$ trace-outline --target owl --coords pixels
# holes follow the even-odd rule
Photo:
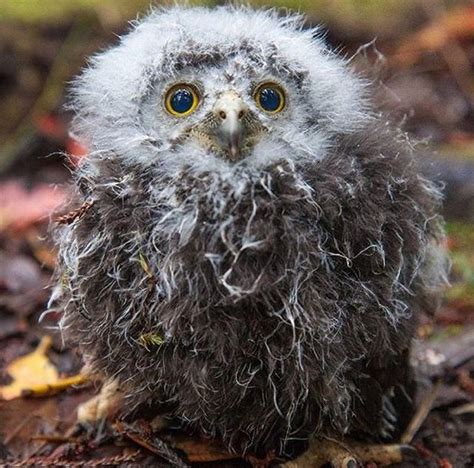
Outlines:
[[[227,6],[213,9],[185,7],[153,10],[112,48],[96,55],[74,83],[70,105],[75,114],[72,131],[90,150],[74,177],[76,189],[71,204],[72,215],[56,229],[59,258],[50,308],[62,311],[61,328],[66,340],[78,346],[90,371],[115,384],[123,397],[120,413],[129,418],[141,411],[173,417],[195,430],[222,440],[230,449],[241,454],[290,453],[301,440],[355,438],[374,444],[395,437],[404,426],[415,385],[409,365],[410,349],[421,310],[434,311],[445,275],[442,221],[439,216],[440,194],[437,187],[420,175],[410,139],[372,102],[370,81],[350,70],[348,62],[326,46],[318,29],[308,29],[302,16]]]

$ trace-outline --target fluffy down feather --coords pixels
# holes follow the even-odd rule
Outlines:
[[[126,412],[147,406],[177,416],[191,426],[220,437],[235,451],[286,451],[293,441],[316,435],[339,436],[353,434],[375,440],[393,433],[393,415],[387,415],[387,402],[397,391],[410,393],[412,384],[407,360],[420,310],[434,310],[445,273],[444,257],[439,247],[443,234],[438,212],[440,197],[436,187],[419,175],[410,141],[383,116],[370,110],[363,82],[349,72],[344,62],[330,53],[312,31],[301,31],[301,18],[278,18],[274,13],[227,8],[213,10],[176,8],[152,13],[114,48],[96,57],[75,86],[73,106],[76,111],[75,131],[91,145],[91,154],[75,175],[77,192],[71,206],[93,201],[83,216],[56,230],[60,255],[51,307],[63,311],[61,325],[66,339],[78,345],[93,368],[103,376],[117,378],[127,397]],[[275,74],[287,82],[293,105],[246,160],[233,165],[189,144],[172,144],[181,124],[170,123],[154,106],[164,76],[178,76],[234,66],[250,82],[254,69],[243,67],[247,55],[260,62],[263,72]],[[144,344],[143,336],[159,336],[158,344]]]

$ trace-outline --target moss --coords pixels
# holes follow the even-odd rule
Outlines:
[[[139,344],[145,348],[149,351],[151,347],[152,348],[160,346],[164,343],[164,339],[160,334],[156,333],[153,333],[149,332],[151,333],[146,333],[140,336],[138,340]]]
[[[472,224],[457,222],[451,222],[447,224],[447,232],[449,240],[449,247],[451,252],[453,285],[446,295],[449,300],[462,300],[463,302],[474,303],[474,230]]]

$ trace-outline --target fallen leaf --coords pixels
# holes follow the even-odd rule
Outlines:
[[[441,16],[425,27],[403,40],[394,54],[391,59],[394,64],[400,66],[409,66],[416,62],[422,53],[428,51],[438,51],[451,41],[474,37],[474,7],[469,6],[454,9]]]
[[[46,354],[51,345],[52,341],[51,337],[44,336],[37,348],[31,353],[16,359],[7,366],[6,371],[13,380],[9,385],[0,387],[0,398],[4,400],[11,400],[26,395],[35,395],[39,396],[62,390],[70,386],[80,384],[85,382],[86,378],[80,374],[72,377],[60,378],[57,370],[49,360]]]
[[[10,400],[21,396],[24,391],[34,385],[52,383],[58,380],[59,377],[56,369],[51,363],[46,355],[52,341],[50,337],[44,336],[37,348],[31,353],[16,359],[8,365],[6,370],[13,380],[12,383],[7,386],[0,388],[0,397],[5,400]]]
[[[58,206],[63,203],[65,196],[65,191],[45,184],[39,184],[30,191],[26,190],[21,183],[11,180],[0,184],[0,198],[2,201],[0,208],[0,231],[11,230],[15,232],[22,232],[31,226],[42,221],[46,221]]]
[[[0,340],[22,333],[26,332],[28,328],[28,324],[23,318],[19,318],[14,316],[6,315],[0,315]]]
[[[458,382],[460,387],[467,392],[472,396],[474,396],[474,380],[466,369],[462,369],[458,374]]]
[[[42,280],[40,267],[36,262],[26,255],[11,255],[6,252],[0,251],[0,288],[5,289],[9,292],[16,293],[23,293],[39,287],[44,288],[45,284]]]
[[[41,441],[36,441],[32,439],[34,435],[53,432],[57,429],[59,422],[58,411],[58,405],[53,399],[33,400],[22,400],[18,399],[7,402],[0,402],[1,407],[0,430],[2,434],[2,440],[8,448],[14,460],[20,460],[29,456],[45,444]],[[0,466],[4,466],[0,461]]]
[[[89,151],[87,146],[83,144],[74,138],[68,137],[66,140],[66,150],[69,156],[69,159],[74,166],[79,166],[83,158],[87,155]]]
[[[208,463],[216,461],[230,460],[239,458],[238,456],[229,452],[216,441],[199,439],[189,439],[184,439],[178,440],[172,445],[176,448],[181,450],[186,453],[188,460],[192,463]]]
[[[51,114],[46,114],[41,116],[34,119],[37,129],[44,135],[57,140],[62,141],[67,138],[67,125],[64,119],[60,119],[58,116]]]
[[[185,468],[189,466],[170,445],[150,431],[150,427],[147,423],[138,421],[129,425],[119,421],[114,424],[116,429],[121,434],[127,437],[138,445],[157,455],[173,465],[172,466]]]
[[[453,468],[453,465],[445,458],[441,458],[438,462],[438,466],[441,468]]]
[[[50,383],[43,383],[32,385],[28,388],[23,390],[22,396],[40,396],[49,395],[66,389],[72,386],[76,385],[80,385],[87,382],[87,378],[84,376],[79,374],[74,376],[59,378],[54,382]]]
[[[41,269],[39,265],[31,257],[21,254],[13,254],[7,251],[0,251],[0,308],[12,312],[18,317],[26,317],[39,308],[44,306],[50,294],[47,288],[50,282],[50,275]]]
[[[32,251],[34,256],[40,263],[42,265],[52,270],[55,268],[57,259],[57,253],[54,248],[50,246],[41,238],[40,233],[34,228],[27,231],[25,237]]]

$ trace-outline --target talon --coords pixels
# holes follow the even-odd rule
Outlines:
[[[331,468],[357,468],[361,466],[358,460],[351,455],[348,455],[348,453],[345,449],[341,447],[340,452],[334,455],[330,462]],[[332,452],[336,452],[336,450],[332,450]]]
[[[78,422],[83,424],[86,423],[96,422],[110,417],[116,410],[122,398],[122,396],[120,392],[116,381],[110,381],[104,383],[99,393],[95,396],[78,406],[77,411],[77,418]]]
[[[94,421],[90,421],[76,422],[73,429],[72,433],[74,437],[86,438],[89,441],[94,441],[95,444],[99,445],[108,437],[109,431],[109,427],[108,423],[106,419],[101,419]]]
[[[407,445],[393,444],[382,445],[364,444],[348,440],[338,441],[326,439],[324,440],[313,441],[306,452],[296,459],[286,463],[283,467],[290,468],[317,468],[329,463],[332,468],[356,468],[366,463],[372,462],[382,466],[387,466],[393,464],[411,460],[418,452],[412,447]]]
[[[357,468],[361,467],[361,464],[352,456],[348,456],[344,453],[346,452],[341,452],[341,455],[336,457],[331,460],[330,464],[332,468]]]
[[[75,426],[75,430],[74,433],[77,437],[79,435],[84,435],[89,439],[95,438],[99,430],[98,427],[99,421],[91,422],[90,420],[89,422],[85,421],[78,421]]]
[[[399,445],[399,446],[402,457],[404,461],[406,460],[410,460],[414,458],[419,456],[419,454],[416,448],[410,445],[403,444]]]
[[[361,466],[354,457],[346,457],[342,462],[342,468],[357,468]]]
[[[403,457],[402,445],[395,444],[379,445],[370,445],[358,444],[353,447],[355,452],[363,463],[372,462],[384,466],[402,462],[404,457]]]

